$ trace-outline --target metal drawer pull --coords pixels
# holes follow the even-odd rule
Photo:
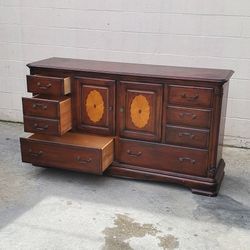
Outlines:
[[[196,119],[197,117],[198,116],[192,113],[186,112],[182,112],[179,114],[182,119],[184,116],[192,116],[192,119]]]
[[[135,152],[135,153],[129,150],[127,150],[127,154],[133,157],[138,157],[142,155],[142,152],[138,151],[140,152]]]
[[[194,139],[195,135],[191,134],[193,133],[185,132],[179,132],[178,136],[179,134],[179,137],[186,136],[188,136],[192,139]]]
[[[36,123],[32,126],[37,130],[42,131],[47,130],[49,126],[48,125],[44,125],[44,127],[39,127],[37,123]]]
[[[29,149],[29,154],[33,157],[38,157],[42,155],[43,153],[43,151],[33,152],[32,149]]]
[[[42,83],[38,82],[37,81],[37,86],[41,89],[45,89],[45,90],[51,87],[53,85],[49,84],[45,85],[44,86],[40,84]]]
[[[193,159],[186,157],[179,157],[178,159],[180,162],[189,161],[193,164],[195,164],[196,161]]]
[[[79,156],[77,156],[76,159],[80,164],[86,164],[91,162],[93,160],[91,158],[85,159],[81,159],[81,157]]]
[[[31,106],[35,109],[38,108],[45,110],[47,109],[47,105],[44,105],[39,103],[35,103]]]
[[[180,97],[185,98],[192,101],[193,100],[194,100],[198,99],[199,95],[200,94],[193,95],[195,96],[189,96],[185,94],[187,93],[184,93],[180,95],[182,96]]]

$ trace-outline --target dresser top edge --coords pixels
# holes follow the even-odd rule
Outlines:
[[[203,68],[186,67],[170,66],[159,65],[143,64],[139,64],[119,62],[101,61],[78,59],[66,58],[54,57],[34,62],[27,64],[28,68],[40,68],[61,70],[74,71],[97,73],[101,73],[117,75],[142,76],[140,77],[154,77],[166,79],[186,80],[199,81],[205,81],[217,83],[222,84],[226,82],[230,79],[234,72],[235,71],[223,69]]]

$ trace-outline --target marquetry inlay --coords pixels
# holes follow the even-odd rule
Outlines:
[[[150,106],[145,96],[141,95],[137,95],[137,96],[133,98],[130,109],[130,113],[133,124],[138,128],[142,128],[146,126],[148,122],[150,114]]]
[[[89,93],[86,100],[86,111],[88,116],[91,121],[95,123],[101,120],[104,113],[104,102],[101,94],[96,90],[93,90],[89,92]]]

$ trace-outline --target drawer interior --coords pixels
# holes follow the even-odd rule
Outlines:
[[[41,134],[34,134],[26,138],[20,138],[22,158],[23,162],[27,162],[36,165],[52,167],[57,167],[79,171],[84,172],[99,174],[106,170],[113,161],[114,157],[114,141],[113,137],[106,137],[86,134],[72,133],[67,133],[60,137]]]

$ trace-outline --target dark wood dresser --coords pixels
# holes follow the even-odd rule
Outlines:
[[[158,66],[59,58],[51,58],[29,64],[30,73],[27,77],[27,91],[33,93],[33,98],[23,98],[24,130],[35,134],[25,138],[20,138],[21,145],[22,161],[41,166],[63,168],[82,172],[145,180],[177,183],[190,188],[195,193],[212,196],[217,194],[224,175],[224,168],[225,164],[222,158],[222,151],[229,80],[234,72],[230,70],[210,69]]]

